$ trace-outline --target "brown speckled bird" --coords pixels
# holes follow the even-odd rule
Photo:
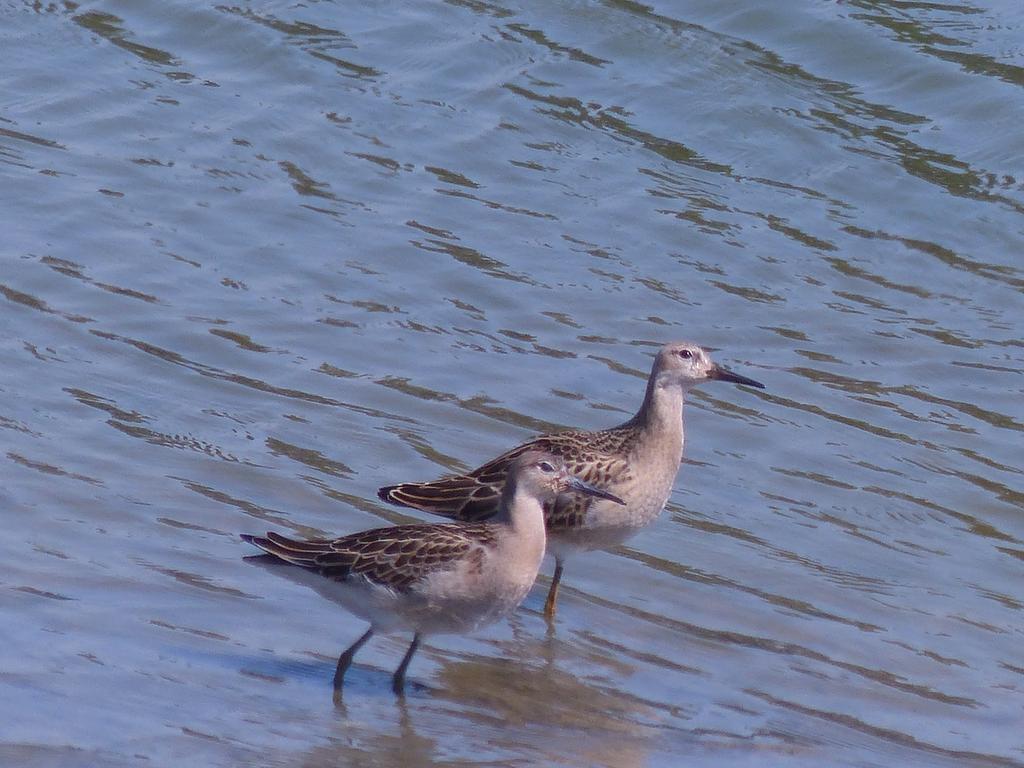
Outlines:
[[[666,504],[683,455],[684,433],[682,415],[685,395],[691,388],[712,379],[763,388],[763,384],[715,364],[705,349],[690,342],[673,342],[662,347],[655,358],[642,405],[635,416],[619,426],[599,431],[568,431],[540,436],[507,452],[468,473],[420,483],[410,482],[380,488],[377,495],[384,501],[463,521],[486,520],[496,512],[508,474],[516,459],[527,451],[540,450],[562,457],[574,475],[625,500],[625,506],[597,498],[564,494],[544,504],[549,551],[555,559],[555,570],[545,605],[545,617],[552,620],[565,559],[574,553],[618,545],[654,520]]]
[[[586,494],[621,506],[623,502],[608,491],[600,490],[572,476],[561,458],[539,450],[524,451],[506,468],[507,479],[497,501],[498,511],[488,522],[417,524],[374,529],[331,540],[293,540],[272,532],[263,537],[243,534],[241,538],[265,551],[273,558],[253,558],[274,566],[287,565],[284,574],[314,589],[370,623],[370,628],[339,657],[334,678],[335,691],[342,689],[344,676],[356,652],[377,631],[413,631],[413,640],[393,678],[393,690],[399,694],[403,691],[406,670],[424,634],[468,632],[510,613],[521,602],[534,582],[546,546],[542,506],[561,495]]]

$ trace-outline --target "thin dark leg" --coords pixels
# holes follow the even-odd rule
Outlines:
[[[560,559],[556,559],[556,565],[548,595],[545,603],[544,612],[545,617],[549,622],[553,620],[556,612],[556,603],[559,586],[563,571],[563,564]]]
[[[344,652],[339,657],[333,682],[334,689],[339,691],[342,687],[345,673],[351,664],[356,653],[373,635],[373,628],[371,627]]]
[[[421,638],[420,633],[414,633],[413,640],[394,675],[392,688],[396,695],[403,695],[406,671],[410,663],[412,658],[419,646]]]

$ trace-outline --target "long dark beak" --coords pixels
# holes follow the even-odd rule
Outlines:
[[[621,505],[625,505],[625,502],[617,496],[583,481],[576,477],[570,475],[567,479],[569,490],[592,496],[606,499]]]
[[[761,389],[766,389],[762,383],[742,375],[736,373],[722,366],[715,364],[709,372],[708,378],[723,381],[755,387]]]

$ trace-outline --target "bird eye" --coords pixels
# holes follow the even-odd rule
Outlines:
[[[692,352],[688,349],[682,349],[677,352],[679,357],[685,360],[688,360],[692,358]]]
[[[545,472],[554,472],[554,468],[552,464],[546,461],[541,461],[538,465],[541,470]]]

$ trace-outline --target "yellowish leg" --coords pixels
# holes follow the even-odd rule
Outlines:
[[[548,595],[545,604],[544,613],[545,617],[549,622],[553,620],[556,612],[556,603],[559,586],[563,570],[563,565],[561,561],[556,559],[556,565]]]

